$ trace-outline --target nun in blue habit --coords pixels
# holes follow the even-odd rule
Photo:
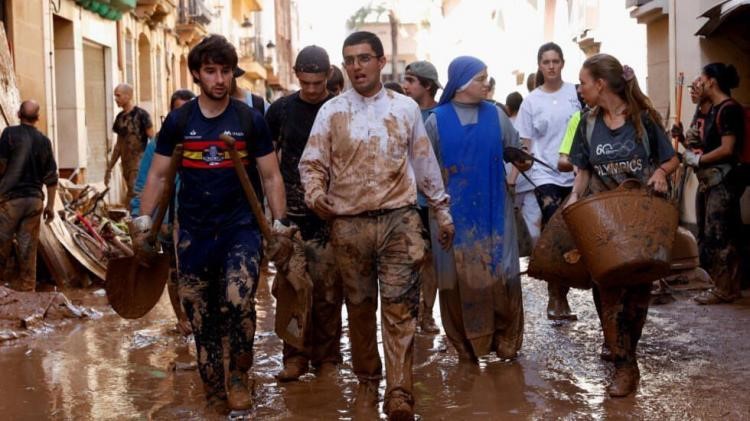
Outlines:
[[[446,251],[438,245],[436,225],[431,221],[432,242],[439,288],[442,323],[448,337],[462,360],[476,362],[478,357],[494,352],[502,359],[514,358],[522,344],[523,332],[523,309],[518,248],[511,196],[506,187],[503,159],[503,147],[519,145],[519,136],[509,119],[499,107],[485,100],[489,85],[486,65],[477,58],[465,56],[453,59],[448,69],[448,81],[438,105],[424,123],[441,166],[447,191],[451,199],[451,211],[456,231],[452,248]]]

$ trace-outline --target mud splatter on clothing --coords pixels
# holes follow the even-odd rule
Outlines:
[[[425,254],[425,247],[420,218],[415,208],[409,207],[386,212],[377,216],[336,217],[332,226],[332,242],[343,281],[348,315],[353,368],[355,374],[361,382],[381,379],[382,367],[377,345],[376,324],[376,314],[379,292],[382,306],[382,332],[386,363],[386,399],[395,393],[403,395],[409,400],[413,400],[412,373],[412,356],[419,301],[418,271]]]
[[[17,280],[5,280],[11,282],[12,287],[20,291],[34,291],[36,284],[36,265],[37,249],[43,202],[42,200],[34,197],[27,197],[8,200],[0,204],[0,277],[5,268],[14,243],[12,239],[16,239],[16,256],[19,268],[19,276]]]
[[[416,103],[409,98],[384,89],[371,97],[364,97],[352,89],[323,105],[316,117],[308,142],[299,164],[301,180],[305,188],[305,201],[310,208],[320,196],[327,195],[332,200],[335,214],[348,216],[385,209],[395,209],[416,204],[417,188],[425,195],[430,206],[439,210],[438,216],[449,222],[450,218],[448,211],[449,199],[444,190],[440,171],[422,122],[420,111]]]
[[[213,395],[220,396],[224,395],[224,340],[229,344],[229,370],[247,371],[252,367],[254,335],[256,327],[255,294],[257,286],[261,242],[259,232],[250,226],[244,225],[213,235],[197,235],[185,229],[180,230],[178,250],[178,262],[180,274],[178,285],[179,296],[195,337],[199,371],[209,398]]]
[[[715,285],[713,293],[723,300],[731,301],[739,297],[740,291],[740,278],[738,274],[739,261],[738,244],[738,235],[741,231],[740,198],[741,190],[727,179],[719,184],[698,192],[696,198],[696,213],[698,228],[698,241],[701,267],[705,268],[711,276]]]
[[[313,301],[311,319],[311,327],[305,349],[298,349],[284,342],[283,355],[284,361],[304,366],[311,362],[314,367],[319,367],[324,363],[340,364],[342,361],[340,341],[342,330],[342,322],[341,313],[343,302],[343,286],[333,247],[327,239],[312,239],[305,242],[305,254],[308,273],[313,282]],[[278,301],[277,306],[284,305]]]

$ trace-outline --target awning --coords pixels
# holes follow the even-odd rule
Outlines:
[[[98,14],[105,19],[114,20],[120,20],[123,14],[135,8],[136,4],[136,0],[74,0],[77,4],[86,9]]]
[[[714,32],[729,18],[744,13],[750,14],[750,0],[727,0],[713,7],[701,15],[700,17],[708,18],[707,22],[694,34],[696,35],[709,36]]]

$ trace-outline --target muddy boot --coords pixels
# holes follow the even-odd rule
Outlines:
[[[577,316],[571,312],[567,298],[569,287],[565,287],[560,285],[555,282],[550,282],[548,285],[548,297],[547,316],[549,320],[569,320],[573,321],[577,320]]]
[[[221,415],[227,415],[230,411],[227,405],[226,399],[218,396],[214,395],[207,398],[206,408],[210,411],[212,411]]]
[[[332,379],[337,377],[338,373],[338,368],[336,364],[329,362],[323,362],[317,370],[316,377],[321,378],[330,378]]]
[[[633,363],[622,366],[616,368],[610,384],[607,388],[607,391],[610,397],[625,397],[631,394],[635,391],[638,384],[640,375],[637,363]]]
[[[437,326],[432,313],[432,309],[426,308],[423,300],[420,305],[419,318],[419,328],[422,333],[431,334],[436,334],[440,332],[440,330]]]
[[[384,406],[384,411],[390,421],[414,421],[414,414],[413,405],[407,397],[400,394],[396,394],[388,398]]]
[[[378,399],[378,386],[377,382],[361,381],[358,386],[358,387],[355,399],[355,405],[358,410],[372,410],[377,405]]]
[[[715,293],[713,289],[711,290],[704,291],[693,298],[696,303],[703,305],[713,305],[718,304],[731,303],[734,299],[726,299],[721,297]]]
[[[610,362],[614,360],[614,356],[612,352],[606,343],[607,342],[603,342],[601,347],[600,358],[602,360],[606,361],[610,361]]]
[[[302,361],[289,360],[284,363],[284,369],[276,375],[277,380],[284,382],[297,381],[299,377],[307,373],[308,369],[308,365],[307,361],[302,362]]]
[[[247,374],[239,371],[234,371],[230,374],[227,392],[227,403],[230,410],[235,411],[242,411],[250,409],[252,406],[252,399],[250,391],[248,389]]]

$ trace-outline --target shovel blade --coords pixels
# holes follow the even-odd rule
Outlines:
[[[169,257],[165,254],[160,254],[153,260],[149,266],[142,266],[134,256],[115,259],[108,261],[105,288],[107,297],[110,304],[117,314],[126,319],[136,319],[142,317],[150,311],[160,299],[169,274]]]

